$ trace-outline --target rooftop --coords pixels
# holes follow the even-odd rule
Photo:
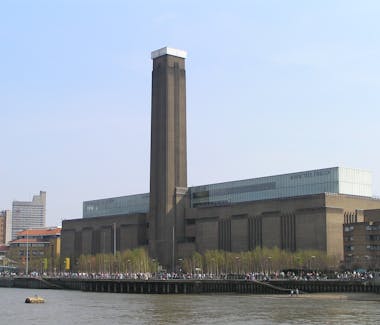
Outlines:
[[[28,229],[24,230],[17,233],[17,237],[22,237],[27,236],[31,237],[42,236],[57,236],[61,234],[61,228],[57,227],[53,228],[46,228]]]
[[[16,239],[10,242],[10,245],[22,243],[30,244],[37,243],[49,243],[48,241],[39,239],[37,238],[18,238],[20,239]]]

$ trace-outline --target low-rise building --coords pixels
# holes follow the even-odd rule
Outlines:
[[[26,271],[47,272],[58,272],[60,263],[59,261],[61,245],[61,228],[56,227],[54,228],[28,229],[21,231],[16,235],[16,239],[10,242],[10,247],[8,255],[9,258],[19,263],[21,269],[29,269]]]
[[[3,265],[2,261],[3,261],[7,254],[9,250],[9,246],[4,245],[0,245],[0,265]]]

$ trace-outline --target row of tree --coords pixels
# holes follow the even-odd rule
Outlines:
[[[244,274],[254,272],[259,272],[270,273],[285,270],[306,270],[310,271],[323,270],[333,270],[338,268],[340,260],[336,257],[328,256],[321,251],[307,250],[295,252],[291,252],[274,248],[272,249],[264,248],[245,252],[237,253],[228,252],[217,250],[206,251],[204,255],[196,253],[190,258],[183,259],[183,269],[187,271],[218,274]]]
[[[121,252],[116,252],[116,254],[107,254],[85,255],[81,255],[78,260],[78,271],[88,273],[139,273],[154,272],[158,269],[158,265],[156,261],[151,259],[150,258],[147,252],[144,248],[139,248],[132,250],[128,250]]]
[[[176,261],[176,272],[193,273],[232,274],[244,274],[254,272],[262,272],[266,273],[284,270],[307,270],[311,271],[322,270],[334,270],[338,268],[339,264],[339,259],[319,251],[309,250],[291,252],[274,248],[273,249],[263,248],[246,252],[236,253],[217,250],[206,251],[204,255],[196,252],[190,257],[184,259],[180,258]],[[142,248],[132,250],[128,250],[114,254],[81,255],[78,260],[75,268],[80,272],[93,273],[142,273],[149,272],[153,273],[161,271],[157,261],[150,258],[146,250]]]
[[[61,264],[60,257],[55,255],[51,254],[50,250],[46,249],[45,250],[30,248],[27,253],[25,249],[22,251],[23,255],[20,255],[20,251],[17,249],[10,249],[5,259],[3,259],[3,265],[12,266],[16,267],[20,273],[25,273],[28,265],[28,273],[32,272],[36,272],[40,273],[47,272],[51,273],[54,272],[58,272],[61,270],[60,266]]]

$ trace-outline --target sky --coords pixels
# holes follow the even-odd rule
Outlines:
[[[13,200],[28,201],[41,190],[47,192],[47,226],[58,226],[63,219],[82,218],[82,201],[149,192],[150,130],[152,51],[167,46],[187,51],[186,67],[187,93],[188,186],[192,186],[336,166],[364,169],[373,172],[373,195],[380,195],[380,59],[380,1],[318,0],[185,1],[177,0],[136,1],[98,0],[1,0],[0,8],[0,210],[11,209]]]

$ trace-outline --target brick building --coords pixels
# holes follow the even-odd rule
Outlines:
[[[361,218],[355,222],[349,222],[349,220],[343,225],[344,241],[344,258],[346,267],[350,269],[364,268],[365,269],[380,269],[380,209],[375,209],[371,210],[357,211]]]
[[[59,271],[60,264],[61,242],[61,228],[56,227],[54,228],[50,228],[28,229],[21,231],[16,234],[16,239],[10,242],[10,246],[8,254],[8,257],[14,261],[19,262],[20,270],[26,268],[26,262],[28,259],[28,271],[35,271],[39,272],[46,271],[50,272]]]
[[[357,210],[380,209],[380,200],[372,197],[372,180],[370,172],[354,169],[336,167],[215,184],[187,187],[186,112],[186,93],[185,64],[186,52],[169,48],[152,51],[153,66],[152,80],[150,193],[83,202],[83,219],[63,220],[62,239],[62,255],[75,260],[82,254],[110,253],[140,246],[147,247],[151,257],[170,270],[175,270],[177,261],[194,253],[215,249],[237,252],[245,251],[260,247],[276,247],[293,251],[304,249],[320,250],[343,259],[343,235],[342,226],[345,220],[357,221]]]

